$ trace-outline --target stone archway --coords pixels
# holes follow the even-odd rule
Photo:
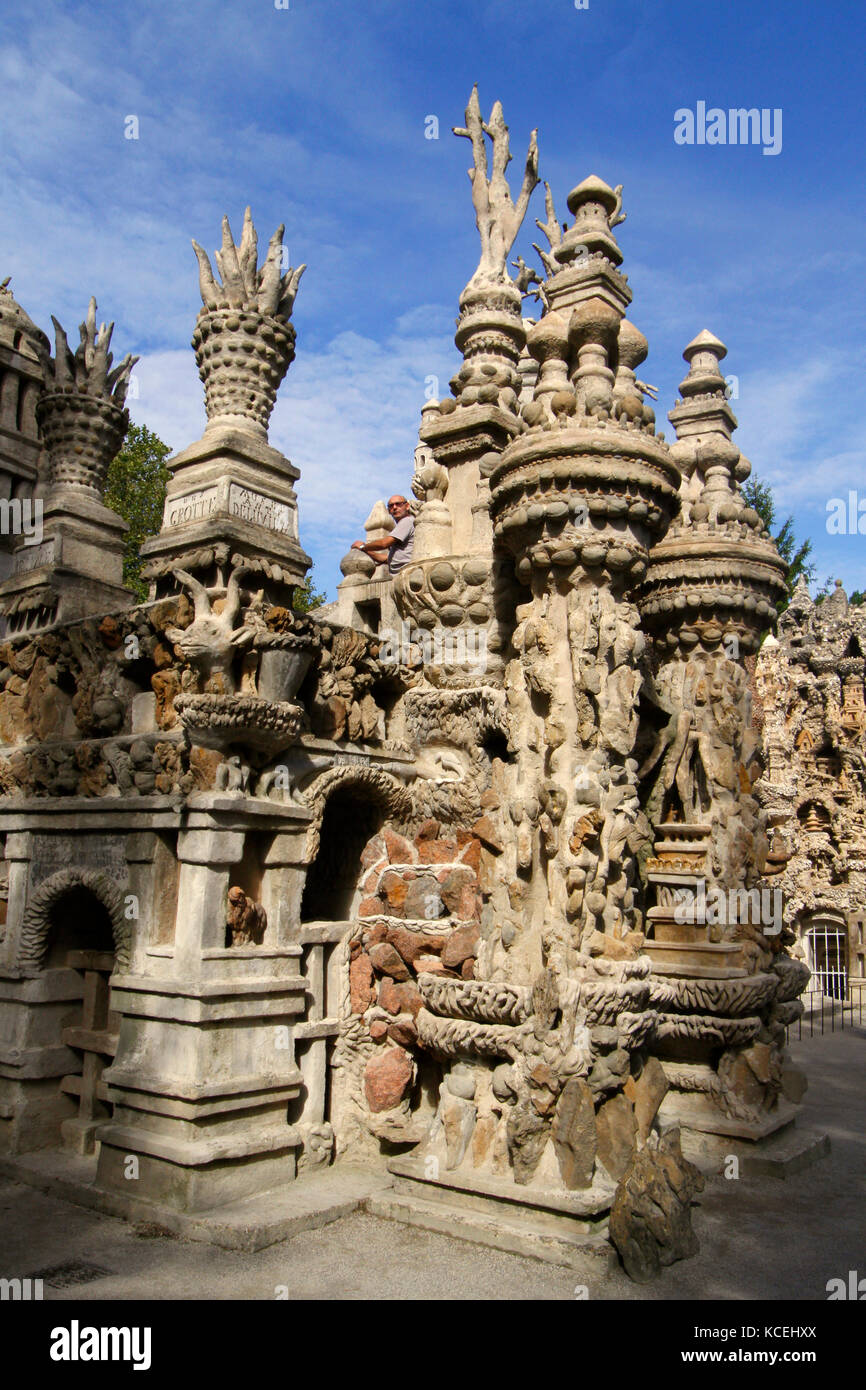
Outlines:
[[[397,777],[380,768],[365,766],[344,766],[331,768],[321,774],[299,794],[299,801],[310,809],[314,816],[307,833],[305,859],[310,864],[319,852],[322,824],[328,800],[336,791],[347,792],[357,788],[360,798],[380,805],[386,815],[397,820],[408,818],[412,812],[412,801],[409,791]]]
[[[361,874],[361,852],[386,819],[402,820],[412,813],[409,792],[395,776],[376,768],[353,766],[332,768],[317,778],[304,795],[315,817],[307,836],[308,869],[302,905],[302,920],[316,918],[335,920],[346,917]],[[321,904],[321,910],[315,910],[314,899]]]
[[[124,896],[122,888],[105,874],[95,870],[69,868],[53,874],[35,889],[26,906],[23,918],[17,964],[23,971],[34,972],[43,969],[46,959],[53,912],[62,898],[76,888],[83,888],[94,894],[109,915],[116,954],[116,968],[122,971],[128,968],[132,943],[131,925],[124,917]]]

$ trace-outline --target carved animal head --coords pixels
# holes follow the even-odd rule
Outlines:
[[[235,655],[254,638],[254,629],[248,626],[236,626],[240,608],[240,595],[237,570],[233,571],[226,587],[223,605],[218,614],[213,611],[211,594],[219,591],[210,591],[199,581],[185,571],[178,569],[173,572],[180,583],[190,591],[194,604],[194,620],[186,629],[166,628],[166,635],[179,650],[186,661],[197,667],[206,679],[217,670],[225,676],[227,688],[234,689],[230,668]]]

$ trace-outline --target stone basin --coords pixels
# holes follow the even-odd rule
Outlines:
[[[224,751],[232,747],[243,747],[270,758],[296,742],[300,734],[304,711],[302,706],[286,702],[272,701],[250,695],[205,693],[201,694],[181,694],[175,698],[175,708],[192,742],[207,748]]]

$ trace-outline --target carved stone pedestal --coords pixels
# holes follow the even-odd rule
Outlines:
[[[302,1141],[287,1120],[287,1106],[301,1095],[302,1076],[295,1062],[293,1028],[306,1009],[305,982],[300,972],[301,947],[288,939],[288,914],[294,899],[291,864],[299,858],[309,815],[298,807],[202,793],[191,797],[177,851],[180,868],[174,943],[145,952],[146,970],[113,977],[112,1005],[122,1018],[116,1059],[104,1076],[114,1108],[113,1122],[102,1128],[97,1185],[176,1209],[198,1212],[280,1184],[295,1176],[295,1151]],[[230,885],[250,871],[250,838],[261,833],[260,886],[247,882],[268,911],[268,928],[262,944],[226,945],[226,896]]]
[[[214,547],[220,545],[243,557],[251,571],[262,576],[279,599],[279,587],[301,584],[311,561],[298,542],[297,500],[293,485],[300,473],[282,453],[251,433],[234,427],[208,427],[203,438],[166,462],[172,476],[167,490],[162,531],[141,548],[146,559],[145,574],[156,582],[176,567],[207,573],[214,563]]]
[[[121,612],[132,606],[133,596],[123,585],[123,538],[128,526],[119,516],[90,497],[60,496],[49,499],[45,506],[43,537],[39,545],[19,544],[13,556],[11,576],[0,586],[0,602],[8,615],[10,632],[34,631],[54,623],[72,621],[89,613]]]
[[[572,1192],[519,1185],[505,1178],[447,1173],[432,1177],[430,1163],[412,1156],[392,1159],[387,1166],[395,1178],[394,1188],[371,1199],[367,1208],[374,1214],[400,1220],[424,1229],[459,1235],[477,1243],[555,1263],[582,1265],[589,1255],[614,1266],[617,1258],[607,1238],[607,1219],[615,1190],[612,1183]]]

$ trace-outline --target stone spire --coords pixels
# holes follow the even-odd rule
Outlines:
[[[290,319],[304,265],[281,274],[283,225],[273,234],[263,266],[258,268],[257,238],[249,206],[245,211],[241,242],[235,246],[227,216],[222,219],[222,250],[214,254],[222,282],[216,281],[207,254],[197,242],[192,242],[199,264],[200,291],[203,303],[192,338],[199,374],[205,388],[208,431],[230,425],[267,439],[267,428],[279,387],[294,357],[295,332]]]
[[[466,110],[466,126],[453,132],[472,141],[474,164],[469,173],[482,251],[479,265],[460,296],[455,342],[465,361],[450,384],[454,399],[441,402],[440,413],[450,418],[456,411],[475,408],[471,416],[446,419],[446,431],[453,435],[460,423],[476,434],[481,422],[489,447],[501,448],[515,428],[507,418],[515,411],[521,380],[517,367],[525,340],[521,311],[523,292],[507,270],[508,257],[526,213],[531,194],[538,182],[536,132],[532,131],[521,189],[516,203],[512,201],[504,171],[511,159],[508,130],[499,101],[495,103],[489,121],[482,121],[476,86]],[[449,451],[452,457],[439,459],[436,445],[443,423],[431,418],[424,427],[421,438],[432,446],[438,461],[448,465],[467,455],[477,462],[478,452],[469,442]],[[487,135],[492,143],[492,174],[488,175]]]
[[[428,631],[449,627],[450,650],[477,650],[484,645],[487,677],[499,678],[507,634],[501,623],[509,585],[495,557],[491,562],[492,532],[489,517],[489,471],[491,463],[521,428],[517,410],[523,377],[519,367],[526,340],[522,311],[525,266],[515,283],[508,270],[508,259],[538,180],[536,131],[531,134],[520,192],[513,201],[506,177],[510,155],[509,134],[500,102],[495,103],[488,121],[482,120],[477,88],[473,89],[466,111],[466,124],[453,132],[472,141],[473,165],[469,172],[481,250],[479,265],[460,296],[455,343],[464,361],[450,382],[451,396],[425,406],[419,433],[424,461],[417,462],[413,489],[422,503],[417,522],[414,565],[406,566],[394,582],[394,596],[402,616],[413,627]],[[452,678],[460,680],[460,661],[449,671]]]
[[[53,359],[43,345],[44,391],[35,410],[48,461],[42,542],[31,547],[29,537],[23,537],[14,557],[14,574],[0,592],[12,631],[85,616],[94,612],[129,607],[132,598],[122,584],[123,536],[128,526],[100,501],[109,465],[122,443],[130,420],[124,405],[131,370],[138,358],[127,354],[115,368],[110,348],[114,324],[96,326],[96,300],[91,298],[77,349],[71,351],[63,327],[52,317],[57,343]]]
[[[225,585],[229,570],[240,567],[256,576],[256,588],[263,584],[269,601],[291,607],[291,593],[312,563],[298,542],[297,498],[293,486],[300,473],[281,452],[268,445],[268,424],[279,387],[294,356],[296,334],[290,319],[304,265],[282,271],[284,226],[280,226],[271,238],[263,264],[259,267],[257,234],[247,207],[240,242],[235,244],[227,216],[222,219],[222,247],[215,255],[218,278],[204,249],[193,240],[203,304],[191,340],[205,393],[207,425],[202,439],[167,461],[170,474],[161,533],[142,548],[147,561],[143,571],[158,596],[176,588],[175,569],[180,565],[207,585]]]

